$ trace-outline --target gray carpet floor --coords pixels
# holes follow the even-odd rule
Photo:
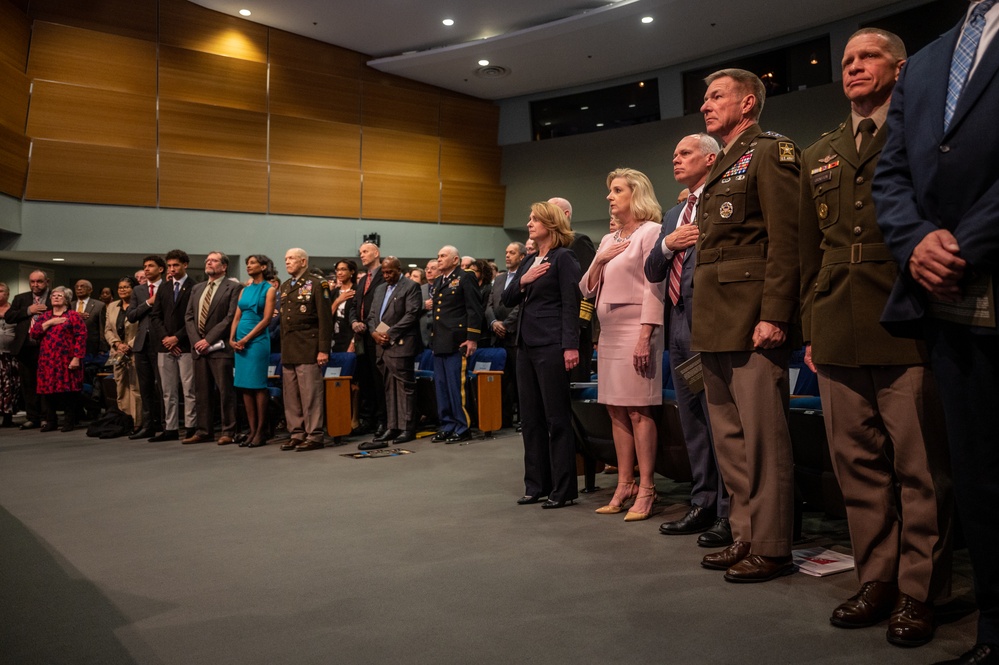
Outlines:
[[[686,486],[657,479],[664,496],[651,520],[634,523],[592,512],[608,501],[616,476],[597,476],[604,489],[560,511],[514,504],[522,489],[522,442],[513,432],[469,445],[431,444],[427,438],[404,446],[415,453],[394,458],[355,460],[341,456],[357,444],[304,453],[281,452],[273,445],[258,449],[88,439],[81,433],[1,432],[0,441],[0,662],[7,664],[496,663],[721,663],[928,663],[963,652],[975,639],[966,556],[960,552],[953,598],[943,607],[936,639],[925,647],[906,651],[886,644],[883,626],[847,632],[828,625],[830,610],[856,590],[853,572],[820,579],[798,574],[758,586],[725,584],[721,573],[702,569],[695,537],[663,537],[658,524],[683,514]],[[844,543],[844,524],[809,515],[805,535],[808,545]]]

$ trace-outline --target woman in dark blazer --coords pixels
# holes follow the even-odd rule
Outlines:
[[[573,238],[568,219],[560,208],[550,203],[542,202],[533,204],[528,224],[529,238],[536,242],[537,252],[526,257],[501,298],[508,307],[521,306],[520,326],[518,330],[517,380],[521,407],[521,420],[525,450],[525,495],[517,502],[522,505],[536,503],[544,496],[548,497],[542,508],[560,508],[577,498],[575,450],[571,424],[569,388],[569,372],[578,364],[579,316],[581,298],[578,286],[581,270],[575,255],[569,248]]]

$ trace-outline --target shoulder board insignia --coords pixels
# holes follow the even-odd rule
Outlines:
[[[783,135],[779,133],[769,130],[759,135],[769,138],[776,139],[788,138]]]

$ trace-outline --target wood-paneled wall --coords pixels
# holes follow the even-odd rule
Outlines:
[[[79,4],[64,0],[32,0],[29,17],[9,0],[0,0],[0,191],[30,199],[338,217],[502,225],[504,200],[497,143],[498,108],[492,104],[371,70],[361,54],[209,10],[186,0],[99,0]]]

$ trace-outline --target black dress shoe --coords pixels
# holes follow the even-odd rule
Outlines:
[[[540,501],[541,495],[525,495],[516,501],[518,505],[528,505],[537,503]]]
[[[149,442],[159,442],[179,440],[179,434],[178,430],[164,430],[164,431],[148,439]]]
[[[76,427],[75,423],[71,422],[66,422],[60,429],[60,431],[65,433],[72,432]]]
[[[712,526],[698,536],[697,544],[702,547],[725,547],[733,543],[733,538],[730,524],[728,518],[717,518]]]
[[[374,442],[378,443],[382,442],[386,442],[393,439],[401,434],[401,431],[397,429],[383,429],[381,434],[376,434],[372,440]]]
[[[57,424],[53,423],[46,422],[40,427],[39,432],[49,432],[54,431],[58,428]]]
[[[21,424],[19,428],[21,430],[27,430],[39,428],[39,424],[37,422],[29,420]]]
[[[437,443],[446,442],[448,438],[452,437],[452,432],[443,431],[439,431],[431,438],[431,442]]]
[[[958,658],[936,663],[933,665],[999,665],[999,645],[987,643],[978,643],[970,650]]]
[[[412,441],[416,439],[415,431],[411,430],[406,430],[401,432],[393,441],[393,443],[398,444],[402,444],[407,443]]]
[[[446,444],[453,444],[472,440],[471,430],[467,430],[460,434],[453,434],[446,439]]]
[[[688,511],[681,519],[661,524],[659,528],[660,533],[667,535],[684,535],[702,532],[708,529],[712,524],[715,518],[714,511],[703,507],[694,505]]]
[[[565,499],[555,500],[549,499],[542,504],[542,509],[558,509],[566,506],[567,505],[574,505],[574,499]]]
[[[379,424],[375,427],[374,434],[375,439],[384,436],[386,432],[386,426],[383,424]]]
[[[365,451],[381,449],[388,447],[388,441],[384,440],[371,440],[373,441],[364,442],[358,445],[358,450]]]
[[[145,427],[143,427],[128,437],[131,440],[136,440],[145,439],[147,440],[151,437],[155,435],[155,430]]]
[[[878,581],[870,581],[863,584],[857,594],[837,606],[830,617],[830,624],[842,628],[859,628],[872,626],[888,618],[891,613],[898,595],[897,585],[893,583]]]

